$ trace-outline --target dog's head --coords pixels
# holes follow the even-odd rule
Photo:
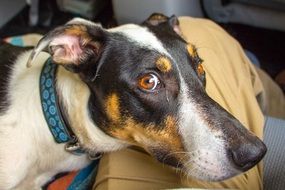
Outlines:
[[[29,64],[36,55],[44,49],[48,50],[54,62],[79,75],[83,82],[87,84],[91,93],[89,104],[90,115],[98,127],[107,134],[112,137],[134,145],[141,146],[153,155],[159,161],[181,169],[189,175],[200,179],[216,181],[231,177],[249,169],[258,163],[266,153],[266,147],[259,139],[243,127],[241,123],[209,97],[205,91],[205,73],[194,46],[188,44],[180,37],[179,22],[175,16],[169,18],[159,14],[154,14],[140,26],[131,24],[107,30],[91,22],[80,19],[75,19],[64,25],[53,30],[43,38],[33,52]]]

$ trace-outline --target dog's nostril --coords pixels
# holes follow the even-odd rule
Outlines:
[[[238,169],[244,171],[245,171],[251,168],[255,165],[262,159],[266,152],[266,147],[260,140],[259,142],[251,144],[243,144],[239,146],[236,148],[234,148],[229,151],[231,155],[233,163],[234,163],[237,168]]]

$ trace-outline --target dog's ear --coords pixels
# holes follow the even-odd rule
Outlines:
[[[157,26],[161,24],[169,24],[172,28],[178,35],[182,35],[181,30],[179,25],[179,21],[177,17],[174,15],[173,15],[170,17],[168,17],[160,13],[153,13],[145,22],[144,20],[144,24],[155,26]]]
[[[54,63],[63,65],[67,68],[71,68],[79,66],[83,64],[91,58],[95,59],[99,57],[102,52],[103,47],[106,36],[106,32],[101,26],[86,20],[77,18],[72,20],[65,25],[58,27],[51,31],[42,38],[32,52],[27,64],[28,67],[30,67],[39,53],[42,51],[45,51],[51,54],[52,59]]]
[[[154,26],[156,26],[162,23],[166,23],[168,20],[170,18],[160,13],[153,13],[153,14],[149,16],[147,20],[143,22]]]

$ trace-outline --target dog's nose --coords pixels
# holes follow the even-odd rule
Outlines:
[[[241,144],[235,148],[230,149],[230,153],[232,157],[233,162],[237,169],[242,170],[240,171],[245,171],[249,169],[255,165],[262,159],[265,154],[267,150],[266,146],[264,144],[261,140],[257,139],[254,143],[247,143]]]

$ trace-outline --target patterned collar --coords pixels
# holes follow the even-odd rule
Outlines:
[[[40,77],[40,96],[41,100],[42,108],[46,121],[51,132],[54,138],[57,143],[66,143],[71,141],[74,139],[73,134],[67,127],[66,123],[61,112],[57,96],[55,82],[57,68],[58,66],[57,65],[52,63],[51,59],[49,58],[45,63],[42,69],[42,71]]]
[[[85,152],[80,145],[76,137],[70,128],[67,121],[65,119],[61,109],[59,105],[60,105],[57,97],[56,86],[55,84],[56,80],[56,72],[58,67],[55,63],[54,65],[50,57],[45,63],[42,69],[40,77],[40,94],[42,109],[45,119],[50,130],[52,135],[53,135],[54,139],[57,143],[66,143],[65,150],[73,154],[80,155]],[[94,156],[89,154],[90,159],[97,158],[97,155]]]
[[[43,113],[48,126],[54,139],[57,143],[66,143],[65,150],[73,154],[77,155],[81,155],[87,153],[90,160],[95,160],[100,158],[102,154],[98,153],[86,152],[81,146],[78,141],[76,137],[69,126],[67,121],[62,113],[58,99],[57,95],[55,81],[56,83],[56,74],[58,66],[52,62],[50,57],[45,63],[42,69],[40,77],[40,96],[42,108]]]

